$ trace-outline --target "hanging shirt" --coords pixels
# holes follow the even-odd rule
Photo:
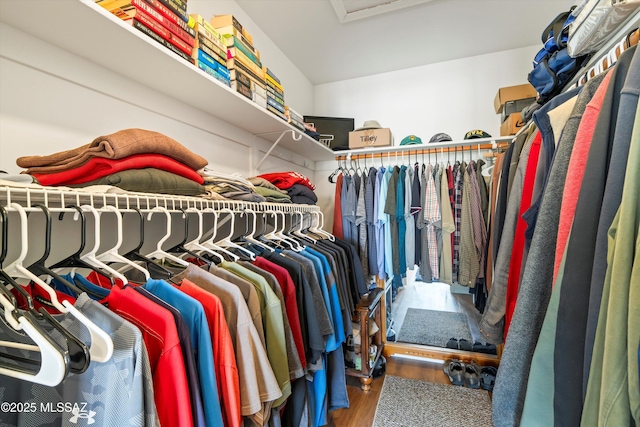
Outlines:
[[[467,169],[467,165],[464,161],[460,167],[460,172],[463,176],[463,185],[461,213],[461,227],[460,250],[459,254],[460,258],[459,278],[459,283],[464,286],[474,287],[479,273],[479,261],[473,237],[473,226],[471,210],[471,193],[470,178]]]
[[[335,204],[334,211],[333,227],[332,234],[339,238],[344,238],[343,232],[342,211],[342,190],[344,179],[343,174],[338,174],[336,181],[336,186],[335,190],[334,199]]]
[[[420,218],[420,214],[422,210],[420,188],[420,172],[418,163],[414,164],[413,179],[411,186],[411,213],[414,217],[414,232],[415,250],[414,261],[419,265],[421,261],[421,256],[422,244],[420,236],[421,234],[418,224]]]
[[[370,275],[378,275],[377,258],[377,252],[375,226],[375,199],[374,195],[376,192],[377,170],[372,166],[369,170],[368,177],[365,189],[365,206],[366,214],[367,234],[368,252],[367,256],[368,262],[368,270]]]
[[[391,255],[389,259],[391,259],[393,275],[400,276],[400,264],[399,249],[400,245],[398,235],[398,221],[396,213],[397,211],[397,193],[398,181],[400,170],[396,165],[391,172],[387,171],[390,175],[388,186],[387,198],[385,202],[384,212],[389,215],[390,223],[389,221],[390,227],[389,246],[390,252],[386,253]]]
[[[443,245],[440,260],[440,275],[439,279],[441,283],[453,284],[452,271],[452,244],[451,235],[455,229],[455,225],[449,197],[449,185],[448,178],[449,174],[447,170],[443,170],[440,189],[442,202],[440,206],[442,216],[441,220],[442,228],[442,239]]]
[[[172,315],[165,309],[153,303],[138,293],[131,287],[120,288],[113,287],[107,300],[110,309],[140,328],[147,350],[153,376],[154,397],[161,425],[168,425],[193,426],[190,397],[182,353],[175,322]]]
[[[384,178],[386,169],[382,167],[378,169],[376,176],[376,184],[374,196],[374,222],[376,245],[376,260],[377,264],[378,278],[383,280],[388,277],[385,264],[385,230],[388,219],[388,215],[384,213],[384,201],[386,200],[387,190],[387,183]]]
[[[229,271],[249,281],[255,285],[258,292],[263,294],[265,303],[262,317],[265,335],[267,355],[282,394],[282,396],[274,401],[273,406],[277,407],[284,403],[289,396],[291,392],[284,326],[280,301],[263,277],[236,263],[226,261],[220,264],[220,267]]]
[[[366,216],[366,209],[365,198],[366,194],[365,185],[368,180],[365,172],[363,172],[361,177],[359,180],[359,187],[356,214],[356,224],[358,228],[358,241],[357,245],[361,262],[361,266],[366,277],[368,278],[369,274],[368,259],[367,229]]]
[[[456,162],[453,168],[453,173],[455,177],[454,190],[454,217],[456,228],[454,232],[453,261],[453,275],[459,283],[460,251],[461,228],[462,212],[463,190],[463,176],[460,163]]]
[[[215,426],[222,424],[222,417],[215,373],[212,342],[208,324],[203,307],[198,301],[173,287],[163,280],[147,280],[143,288],[175,307],[181,314],[189,329],[194,353],[196,357],[196,364],[207,426]]]
[[[399,273],[400,277],[405,277],[407,268],[406,261],[406,254],[405,249],[406,243],[404,238],[406,233],[405,210],[405,191],[404,191],[407,167],[403,165],[400,168],[397,184],[396,195],[396,211],[395,213],[398,226],[398,247],[399,269]]]
[[[37,412],[0,412],[0,424],[24,427],[49,427],[67,425],[74,425],[72,421],[76,415],[72,412],[60,412],[56,411],[40,412],[41,403],[56,407],[59,403],[70,402],[80,405],[86,403],[85,407],[79,407],[78,415],[91,419],[96,425],[134,427],[152,427],[160,425],[154,401],[154,393],[150,363],[141,332],[136,326],[89,298],[87,294],[80,294],[73,306],[109,335],[114,344],[114,355],[105,363],[91,362],[83,374],[69,373],[63,382],[55,387],[51,387],[33,383],[31,384],[19,379],[3,376],[0,382],[0,394],[3,402],[37,402]],[[84,343],[90,346],[91,340],[88,330],[74,317],[68,313],[53,316],[61,325]],[[13,341],[13,337],[6,337],[4,331],[0,330],[0,339]],[[23,357],[25,351],[17,350]],[[52,330],[53,337],[58,333]]]
[[[424,218],[427,223],[427,242],[428,248],[429,264],[433,280],[438,281],[439,279],[439,265],[436,230],[436,223],[440,221],[440,210],[437,198],[432,166],[429,164],[426,171],[427,180],[426,185],[426,205],[423,214]]]
[[[407,168],[406,172],[404,189],[405,195],[404,203],[405,221],[406,225],[405,236],[405,255],[407,268],[412,271],[416,263],[415,254],[415,218],[412,211],[412,198],[413,176],[413,168]]]
[[[484,269],[486,238],[486,226],[482,212],[482,207],[480,191],[478,187],[478,179],[476,175],[476,163],[472,160],[467,169],[470,181],[469,184],[471,192],[470,197],[471,204],[470,207],[473,230],[474,242],[479,262],[479,269],[478,278],[483,279],[484,277]]]
[[[213,358],[223,420],[225,426],[238,427],[242,425],[239,376],[233,346],[228,326],[224,315],[224,311],[221,300],[215,295],[204,290],[185,278],[177,287],[181,291],[199,301],[202,305],[207,319],[213,350]]]

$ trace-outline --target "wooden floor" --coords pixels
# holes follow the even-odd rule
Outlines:
[[[347,386],[350,403],[350,408],[330,412],[329,427],[370,427],[373,423],[375,412],[382,387],[384,376],[373,380],[371,391],[363,392],[360,387],[360,383],[357,378],[347,377]],[[387,374],[391,375],[437,383],[450,384],[448,377],[443,373],[443,364],[393,357],[389,357],[386,366]]]

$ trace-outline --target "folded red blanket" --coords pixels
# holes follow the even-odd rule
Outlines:
[[[40,184],[48,186],[80,184],[96,180],[114,173],[133,169],[154,168],[166,171],[192,180],[200,184],[204,183],[203,178],[195,171],[189,167],[169,157],[159,154],[138,154],[116,160],[94,157],[84,164],[78,167],[65,171],[53,173],[33,173],[32,176],[37,179]]]

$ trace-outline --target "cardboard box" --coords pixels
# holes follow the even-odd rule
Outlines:
[[[523,109],[529,106],[535,102],[536,98],[527,98],[525,99],[512,101],[508,101],[503,105],[503,109],[501,114],[501,123],[505,121],[510,115],[516,112],[522,112]]]
[[[392,136],[389,128],[380,128],[378,129],[372,129],[349,132],[349,149],[388,146],[392,146]]]
[[[511,114],[502,124],[500,128],[500,136],[506,136],[515,135],[525,124],[521,117],[521,112],[517,112]]]
[[[530,83],[520,85],[501,88],[498,91],[494,100],[494,107],[497,114],[501,113],[506,102],[511,101],[529,98],[535,98],[537,94],[536,90]]]

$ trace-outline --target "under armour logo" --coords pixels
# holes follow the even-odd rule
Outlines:
[[[73,416],[69,420],[70,423],[77,424],[79,419],[87,419],[87,425],[91,425],[95,423],[95,418],[96,412],[91,410],[87,411],[81,411],[76,405],[72,411]]]

